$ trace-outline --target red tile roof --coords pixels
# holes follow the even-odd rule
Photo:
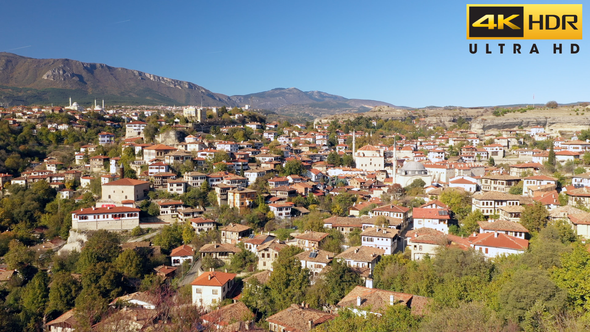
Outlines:
[[[170,254],[171,257],[180,256],[182,257],[187,256],[192,256],[194,255],[194,251],[193,248],[187,245],[182,245],[178,247],[172,250],[172,251]]]
[[[133,179],[128,178],[124,178],[119,180],[113,181],[102,185],[116,186],[119,185],[125,186],[129,186],[134,185],[132,186],[143,184],[149,184],[149,182],[148,181],[144,181]]]
[[[238,274],[220,272],[216,271],[211,272],[206,272],[201,275],[192,281],[190,285],[207,286],[222,286],[228,283],[229,281],[234,279]]]
[[[501,233],[481,233],[476,236],[468,238],[473,245],[480,246],[511,249],[518,250],[525,250],[528,248],[529,242],[528,240],[518,238]]]

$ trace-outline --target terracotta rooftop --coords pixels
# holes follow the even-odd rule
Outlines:
[[[371,262],[377,259],[378,256],[383,256],[386,250],[370,247],[358,246],[354,247],[351,247],[346,250],[340,254],[335,257],[348,260],[352,260],[358,262]]]
[[[523,226],[519,223],[509,221],[505,220],[497,220],[493,222],[482,221],[478,221],[479,227],[485,230],[503,231],[520,232],[524,232],[526,233],[530,232]]]
[[[118,186],[116,185],[123,186],[129,186],[133,185],[133,186],[137,185],[148,184],[151,182],[127,178],[123,178],[123,179],[118,180],[103,184],[103,186]]]
[[[377,237],[384,238],[388,238],[392,239],[398,236],[398,230],[390,228],[371,227],[373,228],[368,228],[361,233],[361,236]]]
[[[216,243],[212,243],[210,244],[206,244],[202,246],[199,250],[200,253],[214,253],[225,252],[238,253],[242,251],[243,250],[233,244],[225,243],[220,244]]]
[[[520,250],[527,250],[530,241],[499,233],[481,233],[471,237],[469,239],[472,245],[488,247],[502,248]]]
[[[306,231],[306,232],[293,236],[297,239],[306,240],[317,242],[318,242],[322,240],[330,234],[322,232]]]
[[[60,316],[54,320],[50,321],[45,325],[52,326],[62,327],[69,328],[73,328],[77,325],[77,321],[75,318],[75,309],[71,309]]]
[[[172,250],[170,254],[171,257],[181,256],[182,257],[189,256],[193,256],[194,255],[194,251],[193,248],[187,245],[182,245]]]
[[[253,274],[252,276],[243,279],[244,283],[246,283],[250,281],[251,280],[255,279],[261,284],[266,284],[270,279],[270,278],[272,271],[264,271]]]
[[[335,255],[335,253],[322,250],[314,250],[312,251],[305,251],[298,254],[294,256],[296,258],[301,261],[313,262],[326,264],[330,263],[333,259]]]
[[[335,318],[336,316],[319,310],[303,307],[293,303],[290,307],[271,316],[266,319],[269,323],[273,323],[283,327],[285,331],[294,332],[307,332],[312,330],[316,326]]]
[[[251,230],[251,228],[247,226],[239,224],[235,224],[231,223],[230,224],[220,229],[221,231],[232,232],[242,232],[247,230]]]
[[[410,308],[412,313],[416,315],[423,315],[430,300],[431,299],[425,297],[404,293],[395,292],[372,288],[368,288],[360,286],[356,286],[353,290],[348,293],[337,305],[340,307],[351,307],[368,310],[372,312],[381,312],[387,309],[391,304],[393,298],[393,304],[401,304]],[[360,298],[361,305],[357,306],[359,298]]]
[[[227,273],[214,271],[212,272],[206,272],[202,274],[191,282],[191,285],[206,286],[222,286],[226,284],[231,280],[232,280],[238,275],[231,273]]]
[[[218,309],[201,316],[201,319],[205,322],[222,326],[227,326],[236,322],[241,321],[248,321],[254,319],[254,314],[246,306],[243,302],[237,302],[222,307]]]

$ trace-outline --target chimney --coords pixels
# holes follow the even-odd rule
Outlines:
[[[309,330],[312,330],[314,326],[313,324],[313,320],[309,320],[308,323]]]
[[[119,178],[122,179],[124,178],[124,168],[122,164],[119,167]]]
[[[212,273],[208,275],[208,280],[211,280],[213,276],[213,274]]]
[[[395,301],[393,300],[395,300],[394,295],[390,295],[390,305],[393,305]]]
[[[494,232],[494,237],[497,238],[499,234],[498,232]]]
[[[360,307],[361,305],[361,303],[362,301],[360,296],[357,296],[357,306]]]

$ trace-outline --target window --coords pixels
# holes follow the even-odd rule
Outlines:
[[[195,288],[195,293],[198,294],[202,294],[202,289],[200,288]]]
[[[217,289],[213,289],[212,292],[213,295],[218,295],[218,293],[219,293]]]

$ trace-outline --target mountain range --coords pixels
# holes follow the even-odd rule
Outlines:
[[[81,104],[90,104],[95,99],[103,99],[110,105],[186,105],[225,106],[229,107],[249,105],[256,108],[279,112],[298,112],[316,116],[346,112],[363,112],[379,105],[394,106],[388,103],[372,100],[350,99],[318,91],[305,92],[295,88],[279,88],[268,91],[244,95],[229,96],[211,91],[194,83],[167,78],[135,70],[113,67],[104,64],[88,63],[67,59],[35,59],[4,52],[0,54],[0,103],[4,106],[54,103],[64,105],[69,97]]]

